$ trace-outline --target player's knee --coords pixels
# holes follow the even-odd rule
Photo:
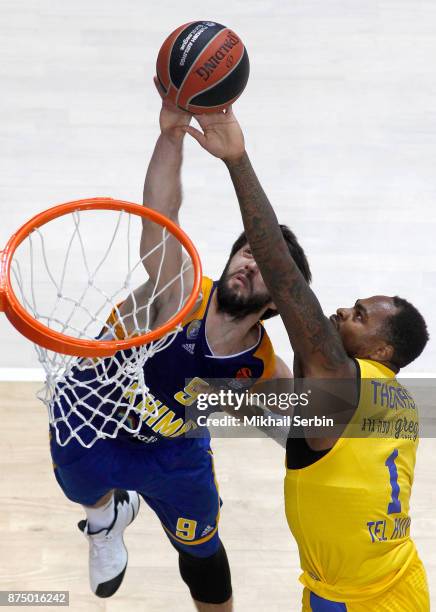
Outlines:
[[[220,540],[218,551],[211,556],[207,557],[195,557],[179,550],[179,565],[180,573],[182,578],[189,588],[191,595],[194,599],[203,603],[218,604],[224,603],[230,599],[232,592],[230,569],[225,548]]]

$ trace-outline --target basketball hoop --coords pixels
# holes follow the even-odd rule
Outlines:
[[[36,215],[21,227],[9,240],[4,250],[0,252],[0,311],[4,311],[8,319],[17,330],[33,342],[52,351],[68,355],[87,357],[100,357],[111,356],[118,351],[145,344],[160,338],[178,325],[192,308],[199,294],[201,282],[201,264],[197,251],[188,236],[173,222],[160,213],[140,205],[108,198],[95,198],[75,201],[56,206]],[[194,271],[194,280],[190,295],[178,312],[158,328],[130,338],[107,340],[77,338],[54,330],[40,321],[35,312],[31,312],[16,295],[11,280],[11,266],[17,249],[32,233],[56,218],[86,210],[109,210],[123,212],[150,220],[168,230],[181,244],[186,250],[191,260]]]
[[[121,429],[132,435],[140,431],[144,419],[158,414],[158,406],[146,383],[144,370],[148,359],[168,347],[182,328],[180,324],[194,308],[201,286],[201,264],[197,251],[189,238],[175,223],[158,212],[136,204],[105,198],[96,198],[70,202],[49,209],[33,217],[13,235],[0,255],[0,307],[14,327],[34,343],[38,358],[46,373],[46,383],[38,395],[48,409],[49,420],[58,442],[62,447],[74,439],[87,449],[101,438],[115,438]],[[132,257],[131,245],[137,246],[141,240],[140,258]],[[141,245],[145,234],[147,249]]]

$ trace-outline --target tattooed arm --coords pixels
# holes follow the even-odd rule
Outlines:
[[[305,376],[345,376],[355,370],[354,366],[346,354],[339,335],[329,319],[325,317],[317,298],[305,280],[290,254],[273,209],[255,174],[247,154],[245,153],[238,159],[226,159],[225,162],[229,170],[239,202],[245,229],[252,252],[273,300],[282,318],[294,351],[298,354]]]
[[[201,115],[196,118],[203,132],[191,127],[185,128],[205,149],[226,163],[237,195],[248,240],[253,254],[266,285],[285,325],[293,350],[297,354],[305,377],[342,377],[355,378],[356,372],[353,361],[347,356],[338,333],[331,322],[324,315],[317,298],[303,277],[289,252],[274,211],[252,167],[245,149],[243,133],[230,107],[226,112],[209,115]]]

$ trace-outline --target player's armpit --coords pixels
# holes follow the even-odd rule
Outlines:
[[[150,280],[137,288],[122,301],[117,304],[110,313],[99,335],[100,339],[104,337],[122,339],[143,333],[154,328],[154,323],[159,305],[158,301],[150,299],[153,292],[153,283]]]

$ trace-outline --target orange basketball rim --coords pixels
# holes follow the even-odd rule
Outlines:
[[[0,308],[14,327],[29,340],[49,350],[63,354],[84,357],[109,357],[118,351],[149,343],[174,330],[192,309],[197,299],[201,285],[201,263],[197,250],[185,232],[172,221],[160,213],[141,205],[110,198],[100,197],[69,202],[48,209],[36,215],[21,227],[9,240],[4,250],[0,251]],[[194,271],[194,280],[191,292],[183,307],[171,318],[157,329],[126,339],[103,340],[76,338],[56,331],[46,326],[36,319],[22,306],[13,289],[11,282],[11,265],[15,251],[22,242],[36,229],[59,217],[84,210],[104,210],[123,211],[152,221],[167,229],[183,246],[191,259]]]

